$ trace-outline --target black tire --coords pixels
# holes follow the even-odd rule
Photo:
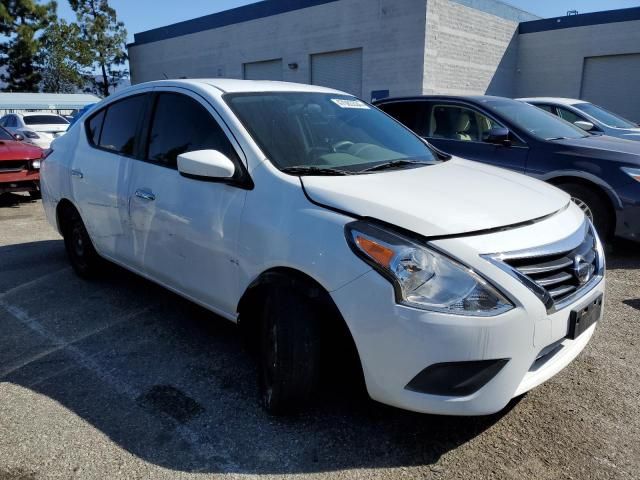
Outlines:
[[[70,262],[75,272],[81,277],[87,279],[93,279],[97,277],[103,268],[104,262],[97,253],[94,247],[82,220],[77,212],[69,210],[63,224],[63,234],[65,246]]]
[[[587,186],[579,184],[562,184],[557,187],[569,194],[577,205],[580,206],[593,223],[597,231],[603,240],[609,240],[613,235],[614,220],[610,209],[600,193]]]
[[[266,411],[273,415],[282,415],[295,412],[305,405],[309,400],[317,383],[319,368],[320,347],[319,310],[306,298],[286,286],[271,288],[266,298],[260,325],[259,378],[261,402]]]
[[[32,200],[37,200],[41,199],[41,193],[38,189],[37,191],[31,191],[30,190],[29,195]]]

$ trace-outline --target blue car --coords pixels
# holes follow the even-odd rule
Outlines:
[[[78,119],[79,119],[86,113],[92,109],[96,104],[97,103],[94,103],[86,105],[76,113],[70,121],[69,129]]]
[[[439,149],[453,155],[517,171],[546,181],[567,192],[593,222],[603,238],[615,236],[640,241],[640,143],[602,135],[593,135],[545,111],[526,103],[506,98],[486,96],[421,96],[402,98],[390,98],[377,102],[376,106],[397,119]]]

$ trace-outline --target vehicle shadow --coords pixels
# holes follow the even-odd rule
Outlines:
[[[46,273],[35,269],[33,278],[21,277],[19,285],[6,285],[0,294],[0,323],[5,331],[0,338],[0,379],[45,395],[91,424],[126,451],[146,461],[180,472],[273,474],[323,472],[347,469],[431,465],[447,452],[471,440],[496,423],[517,404],[517,399],[501,414],[477,418],[453,418],[415,414],[380,405],[366,398],[357,386],[359,379],[339,374],[323,385],[322,392],[304,413],[284,418],[269,417],[258,405],[255,368],[233,324],[137,276],[115,267],[106,269],[103,279],[91,283],[77,278],[69,268],[59,268],[64,249],[61,240],[0,247],[0,265],[8,258],[24,261],[23,270],[30,272],[28,257],[37,247],[55,262]]]
[[[6,208],[10,207],[17,208],[22,204],[31,203],[36,201],[26,194],[24,195],[12,193],[5,193],[0,195],[0,208]]]
[[[610,252],[606,256],[608,269],[615,269],[634,270],[640,268],[640,243],[620,239],[616,239],[609,247]]]

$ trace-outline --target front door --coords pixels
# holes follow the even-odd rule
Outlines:
[[[524,173],[529,150],[527,146],[511,133],[511,146],[490,144],[486,141],[489,131],[493,128],[499,128],[503,127],[500,123],[476,109],[465,105],[450,103],[433,103],[428,116],[424,117],[424,121],[428,123],[428,127],[423,128],[427,133],[426,137],[428,141],[441,150],[456,156]]]
[[[129,194],[129,208],[132,231],[132,241],[128,255],[138,263],[146,274],[181,293],[222,313],[234,314],[236,306],[238,273],[235,255],[242,210],[247,191],[234,185],[184,177],[177,171],[177,156],[185,152],[212,149],[225,154],[239,166],[242,152],[236,144],[232,144],[214,109],[196,95],[181,89],[167,89],[156,92],[148,132],[148,142],[142,159],[133,162]]]

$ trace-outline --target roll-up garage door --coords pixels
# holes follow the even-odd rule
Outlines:
[[[640,81],[640,54],[617,55],[592,57],[586,58],[584,67],[581,98],[604,107],[633,121],[640,122],[640,96],[637,92]]]
[[[264,80],[283,81],[283,68],[282,59],[277,59],[275,60],[247,63],[244,64],[244,79],[249,80]]]
[[[360,97],[362,96],[362,49],[354,49],[317,54],[311,55],[311,74],[312,84],[336,89],[344,91]]]

